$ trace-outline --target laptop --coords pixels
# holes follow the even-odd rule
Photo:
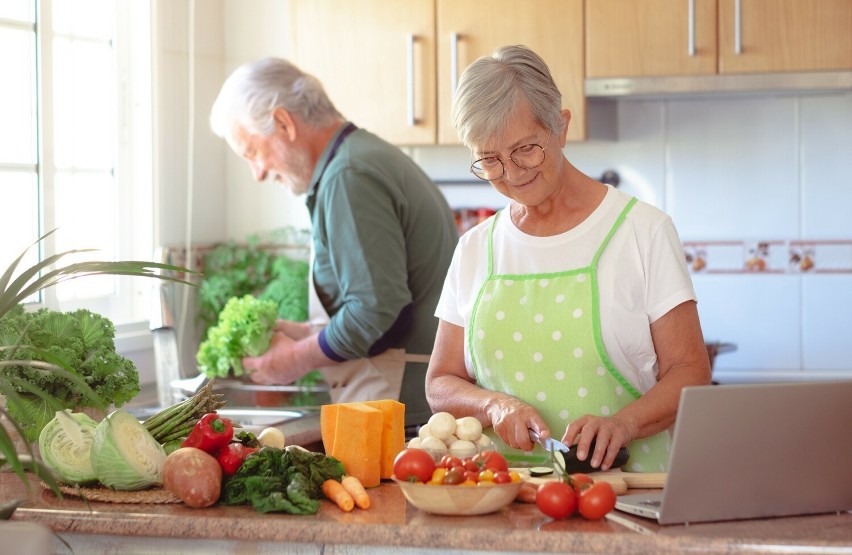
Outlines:
[[[616,510],[658,520],[660,524],[689,523],[852,511],[852,380],[765,384],[693,386],[682,390],[670,454],[668,474],[663,492],[624,495],[617,498]]]

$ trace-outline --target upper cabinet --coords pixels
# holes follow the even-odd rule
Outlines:
[[[631,0],[586,0],[586,74],[589,78],[777,72],[844,69],[852,69],[852,0]]]
[[[378,0],[290,0],[291,58],[303,69],[321,80],[332,100],[345,117],[397,145],[460,144],[451,121],[453,90],[461,73],[474,60],[505,44],[526,44],[546,60],[563,95],[563,106],[573,111],[568,140],[583,140],[586,136],[585,100],[583,93],[583,0],[408,0],[402,3]]]
[[[573,112],[568,132],[568,140],[581,140],[586,138],[586,113],[583,89],[584,72],[583,59],[583,0],[437,0],[438,88],[438,144],[458,144],[457,134],[452,126],[451,115],[454,90],[460,73],[477,58],[491,54],[497,47],[505,45],[526,45],[540,55],[547,63],[554,79],[563,96],[563,106]]]
[[[305,71],[317,77],[323,84],[330,97],[344,117],[395,144],[422,145],[435,143],[437,121],[436,104],[436,60],[434,0],[408,0],[404,2],[390,2],[382,0],[291,0],[290,16],[291,58]]]

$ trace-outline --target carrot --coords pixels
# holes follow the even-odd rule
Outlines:
[[[360,480],[356,477],[351,475],[347,475],[340,481],[343,487],[354,499],[355,504],[362,509],[368,509],[370,506],[370,498]]]
[[[354,508],[354,499],[344,488],[341,483],[333,479],[326,479],[322,485],[322,490],[326,497],[334,502],[341,510],[348,512]]]

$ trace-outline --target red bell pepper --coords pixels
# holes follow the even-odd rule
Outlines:
[[[228,419],[220,417],[217,413],[213,412],[204,415],[195,426],[186,440],[182,443],[181,447],[194,447],[202,450],[214,456],[218,455],[219,451],[226,447],[233,437],[233,425]]]
[[[225,476],[233,476],[240,467],[243,461],[251,454],[258,451],[258,449],[245,446],[241,443],[230,443],[218,453],[217,459]]]

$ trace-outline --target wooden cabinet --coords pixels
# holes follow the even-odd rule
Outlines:
[[[852,69],[852,0],[586,0],[586,74],[589,78],[776,72],[845,69]]]
[[[719,73],[781,72],[794,71],[852,69],[852,0],[738,0],[719,0]],[[737,19],[736,4],[740,4],[740,15]]]
[[[384,0],[291,0],[289,28],[292,60],[303,69],[321,80],[332,100],[345,117],[395,144],[412,145],[460,144],[451,123],[452,88],[459,74],[475,59],[505,44],[526,44],[545,58],[563,95],[563,105],[573,112],[568,139],[579,140],[586,138],[585,101],[583,91],[583,0],[407,0],[403,2]]]
[[[458,144],[458,139],[451,120],[453,94],[458,75],[471,63],[481,56],[491,54],[497,47],[512,44],[525,44],[544,58],[563,96],[563,106],[571,110],[572,118],[568,133],[568,140],[581,140],[586,138],[586,112],[583,88],[584,71],[583,62],[583,0],[437,0],[438,88],[438,144]]]
[[[330,97],[344,117],[395,144],[419,145],[434,144],[437,123],[436,104],[436,74],[435,17],[434,0],[407,0],[401,3],[381,0],[291,0],[289,29],[292,59],[302,69],[320,79]]]

